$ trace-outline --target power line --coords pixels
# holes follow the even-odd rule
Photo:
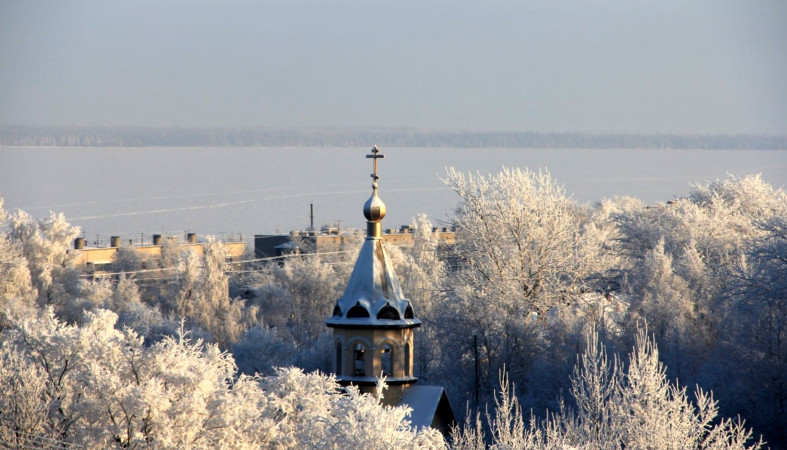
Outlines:
[[[244,260],[232,261],[226,261],[226,265],[234,265],[277,260],[281,260],[298,257],[309,257],[355,253],[355,251],[337,251],[333,252],[327,252],[292,254]],[[156,272],[169,271],[177,269],[176,265],[167,267],[152,269],[144,269],[129,271],[107,272],[98,272],[94,274],[85,274],[79,275],[84,278],[99,277],[107,277],[125,274],[125,275]],[[226,270],[225,273],[239,273],[242,271]],[[166,279],[170,278],[169,276],[164,278],[147,278],[143,280]],[[263,270],[258,268],[256,271]]]

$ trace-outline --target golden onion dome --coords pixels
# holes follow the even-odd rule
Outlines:
[[[377,183],[375,182],[373,186],[373,192],[371,197],[365,202],[363,210],[365,218],[370,222],[379,222],[386,216],[386,206],[377,194]]]

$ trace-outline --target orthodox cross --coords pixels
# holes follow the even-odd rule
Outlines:
[[[377,146],[374,146],[372,150],[372,154],[367,154],[365,158],[373,158],[373,173],[371,176],[375,183],[380,178],[377,174],[377,159],[384,158],[384,154],[380,154],[380,151]]]

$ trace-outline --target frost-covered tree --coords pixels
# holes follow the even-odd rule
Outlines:
[[[331,377],[312,376],[306,381],[298,369],[279,369],[276,376],[263,379],[263,389],[274,394],[273,406],[289,419],[275,430],[279,433],[280,445],[284,448],[329,448],[333,449],[348,448],[394,449],[415,448],[441,449],[446,447],[442,435],[435,429],[412,430],[407,421],[408,408],[402,407],[385,407],[380,405],[378,395],[361,395],[355,386],[347,387],[344,395],[336,393],[337,384]]]
[[[434,430],[414,430],[407,424],[407,409],[383,407],[375,396],[360,395],[353,387],[342,395],[334,378],[317,373],[308,375],[297,369],[280,369],[270,377],[236,376],[233,358],[214,345],[204,345],[183,335],[168,337],[149,347],[143,345],[141,337],[129,329],[120,332],[115,326],[116,314],[105,310],[87,313],[82,326],[61,323],[49,309],[38,319],[25,320],[3,334],[0,347],[0,437],[2,443],[22,448],[33,446],[100,448],[344,448],[356,446],[370,448],[441,448],[445,446],[442,436]]]
[[[675,271],[673,259],[665,251],[664,241],[660,241],[652,250],[647,251],[639,266],[640,270],[630,275],[630,303],[628,311],[628,326],[632,329],[646,322],[663,347],[668,349],[669,363],[674,366],[673,371],[676,377],[681,378],[687,373],[685,369],[689,368],[689,373],[695,374],[704,359],[697,352],[708,356],[710,343],[704,342],[712,332],[703,318],[708,318],[708,303],[700,301],[696,296],[697,292],[689,288],[688,282]]]
[[[326,255],[314,254],[296,255],[277,262],[263,264],[247,283],[253,288],[254,298],[250,301],[260,308],[261,324],[266,328],[265,335],[276,334],[275,341],[281,340],[289,343],[296,353],[291,354],[289,349],[285,352],[272,352],[277,355],[288,355],[286,359],[275,361],[262,360],[252,364],[250,353],[244,353],[251,366],[269,367],[273,365],[295,364],[299,367],[327,371],[332,370],[330,333],[324,325],[324,320],[330,316],[333,305],[342,292],[357,252],[348,249],[347,253]],[[247,343],[239,347],[249,349],[257,344]],[[262,350],[260,357],[268,353]]]
[[[730,410],[744,415],[764,433],[774,447],[787,447],[787,428],[783,419],[787,414],[787,201],[781,213],[757,224],[764,234],[747,253],[746,262],[736,275],[735,286],[728,294],[731,307],[727,310],[722,322],[721,343],[717,358],[709,367],[718,375],[711,378],[716,386],[736,402]]]
[[[330,316],[333,303],[341,293],[342,283],[347,281],[341,279],[331,265],[319,257],[309,256],[289,258],[281,264],[274,264],[269,266],[272,282],[266,289],[272,289],[277,292],[272,295],[260,292],[268,301],[260,305],[264,316],[279,316],[279,322],[274,324],[281,328],[285,327],[292,332],[294,340],[299,346],[315,339],[325,331],[324,320]]]
[[[53,448],[60,442],[59,437],[55,431],[47,428],[47,421],[50,411],[48,402],[43,400],[48,397],[50,384],[46,375],[40,367],[30,361],[25,353],[17,351],[11,346],[4,344],[0,347],[0,385],[4,391],[0,398],[0,441],[9,447],[23,448],[37,444],[43,447],[49,443]]]
[[[414,366],[417,376],[429,380],[438,369],[440,354],[438,331],[438,321],[441,316],[441,311],[448,301],[446,281],[450,273],[445,257],[448,253],[446,246],[442,243],[430,220],[422,214],[413,220],[411,226],[413,230],[413,247],[396,252],[393,248],[390,253],[405,296],[415,305],[417,316],[425,325],[416,329],[415,352]],[[400,253],[403,258],[399,262],[393,257],[396,253]]]
[[[35,311],[37,294],[33,287],[30,271],[22,250],[20,243],[13,240],[3,231],[7,214],[3,207],[3,199],[0,197],[0,330],[5,327],[9,319],[26,317],[30,317]]]
[[[757,175],[740,178],[732,177],[703,184],[694,185],[687,197],[649,207],[629,207],[612,214],[619,231],[618,250],[634,260],[641,260],[648,252],[661,245],[666,253],[676,261],[695,266],[687,268],[680,267],[675,270],[685,278],[690,278],[690,273],[703,269],[708,272],[736,270],[749,245],[765,234],[758,224],[778,215],[783,210],[787,197],[784,192],[766,183]],[[719,290],[728,288],[728,280],[721,277],[707,277],[705,286],[694,285],[699,290],[715,295]]]
[[[777,417],[781,418],[787,396],[784,392],[787,358],[780,342],[784,342],[783,317],[787,316],[782,300],[785,269],[779,252],[780,220],[787,215],[787,194],[753,175],[739,178],[731,176],[725,179],[694,185],[687,197],[649,207],[628,204],[613,212],[612,216],[618,226],[618,249],[625,261],[621,268],[624,290],[631,302],[628,333],[632,333],[638,321],[644,319],[655,333],[671,376],[712,387],[723,402],[725,414],[743,413],[775,446],[787,446],[787,432]]]
[[[464,391],[493,388],[494,376],[504,365],[510,368],[512,380],[523,381],[539,354],[550,351],[544,338],[544,325],[551,315],[576,302],[594,285],[598,274],[606,272],[605,234],[591,224],[591,216],[588,210],[573,203],[548,173],[504,168],[500,173],[488,175],[466,175],[449,168],[444,181],[461,197],[452,221],[458,228],[452,259],[457,266],[449,273],[447,286],[450,299],[441,310],[440,320],[443,364],[452,371],[462,370],[462,380],[472,380],[473,386],[457,386]]]
[[[402,248],[401,252],[405,258],[401,261],[394,261],[404,292],[414,305],[417,305],[419,318],[430,319],[434,316],[435,310],[439,308],[445,296],[445,281],[448,275],[448,269],[445,257],[448,253],[447,246],[443,245],[438,237],[439,231],[435,231],[432,223],[425,214],[420,214],[413,221],[411,225],[413,232],[413,246],[409,248]]]
[[[256,308],[246,308],[244,299],[230,299],[229,294],[228,279],[226,273],[226,253],[221,243],[210,239],[204,245],[204,250],[202,256],[193,251],[182,251],[172,288],[176,314],[187,319],[190,323],[198,326],[209,332],[215,341],[226,347],[237,341],[245,330],[257,322]]]
[[[37,290],[39,306],[52,305],[61,308],[68,308],[74,296],[78,294],[78,272],[74,267],[73,260],[76,253],[69,250],[73,240],[80,234],[80,229],[69,224],[63,215],[51,212],[49,218],[36,221],[25,211],[19,211],[9,218],[9,238],[20,246],[22,255],[26,259],[33,286]]]
[[[117,328],[122,329],[127,326],[144,337],[147,343],[158,341],[166,335],[173,336],[177,334],[179,324],[175,321],[164,317],[158,305],[153,306],[142,301],[142,296],[136,282],[129,276],[121,273],[113,286],[111,297],[107,299],[104,307],[118,314]]]
[[[460,201],[453,219],[457,229],[457,256],[462,267],[455,276],[484,298],[496,297],[503,307],[519,314],[542,313],[559,304],[570,302],[574,294],[581,291],[588,276],[599,269],[600,244],[583,237],[583,229],[586,213],[567,197],[563,188],[554,181],[546,170],[537,173],[526,170],[504,168],[498,175],[465,175],[450,168],[443,181],[459,195]]]
[[[206,347],[183,338],[167,338],[150,348],[142,346],[141,339],[131,331],[120,332],[114,327],[117,316],[107,311],[88,313],[84,326],[66,325],[57,320],[50,311],[39,320],[22,322],[18,330],[4,336],[3,347],[11,363],[26,364],[26,373],[34,374],[24,387],[39,394],[26,400],[32,404],[26,408],[43,417],[20,432],[11,425],[29,415],[24,409],[1,409],[2,431],[13,434],[16,441],[24,443],[43,439],[92,448],[123,447],[201,447],[254,445],[272,421],[261,417],[257,410],[263,397],[254,380],[242,377],[235,380],[233,359],[215,347]],[[0,371],[0,382],[6,390],[21,367],[4,364]],[[20,403],[22,397],[11,399]]]
[[[277,333],[275,328],[269,328],[258,325],[246,331],[232,347],[232,353],[241,372],[251,375],[258,373],[262,375],[273,375],[275,367],[281,367],[291,365],[295,362],[297,351],[293,342],[285,339]]]
[[[561,448],[591,448],[726,449],[759,448],[763,442],[752,442],[752,432],[737,420],[718,418],[718,405],[711,395],[698,388],[695,394],[695,403],[689,400],[685,389],[668,381],[664,367],[659,360],[655,342],[640,331],[626,367],[617,359],[609,361],[604,347],[595,336],[589,336],[586,350],[578,360],[571,381],[571,394],[576,404],[576,412],[564,407],[539,422],[532,415],[529,421],[525,419],[518,401],[505,376],[501,377],[500,394],[496,396],[494,411],[486,416],[492,440],[491,448],[520,448],[524,449]],[[468,420],[463,429],[455,429],[453,438],[458,448],[469,449],[484,448],[484,430],[478,415],[474,423]]]
[[[114,271],[123,272],[128,272],[137,271],[143,269],[143,263],[146,262],[144,257],[137,252],[134,248],[124,246],[120,246],[115,255],[112,266]],[[151,268],[154,265],[150,264]]]

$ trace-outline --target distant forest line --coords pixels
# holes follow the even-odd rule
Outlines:
[[[359,129],[317,128],[307,129],[221,128],[93,127],[0,126],[0,146],[95,147],[272,147],[364,147],[374,144],[387,147],[518,148],[649,149],[678,149],[787,150],[787,135],[763,135],[599,134],[563,132],[451,132],[429,131],[402,128],[386,129],[363,128]]]

